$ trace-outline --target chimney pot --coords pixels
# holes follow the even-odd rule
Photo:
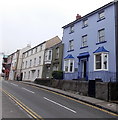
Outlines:
[[[81,18],[81,15],[77,14],[76,16],[76,20]]]

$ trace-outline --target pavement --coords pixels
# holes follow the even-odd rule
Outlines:
[[[66,91],[65,91],[58,89],[49,87],[42,85],[36,84],[32,82],[29,82],[19,81],[26,84],[31,85],[42,88],[49,90],[54,92],[59,93],[72,98],[76,99],[89,104],[92,105],[93,105],[100,108],[104,109],[108,111],[113,112],[118,114],[118,104],[105,101],[90,97],[86,96],[79,95],[78,93],[73,93]]]

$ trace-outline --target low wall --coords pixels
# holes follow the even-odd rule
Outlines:
[[[71,93],[76,93],[81,95],[88,96],[88,81],[83,81],[67,80],[60,80],[44,79],[39,79],[35,80],[35,83],[51,87],[60,89],[66,91],[73,92]],[[96,82],[95,85],[95,97],[99,99],[108,101],[109,100],[118,100],[118,83],[114,83],[102,82]]]
[[[96,82],[96,89],[95,94],[96,92],[95,97],[102,100],[106,100],[107,102],[108,98],[108,83],[100,82]]]

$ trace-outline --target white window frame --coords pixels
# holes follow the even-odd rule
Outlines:
[[[83,35],[85,36],[82,36],[82,47],[86,47],[87,45],[87,35]],[[85,45],[85,43],[86,43],[86,44]]]
[[[74,25],[71,25],[70,28],[70,33],[73,33],[74,31]]]
[[[99,30],[98,31],[98,43],[104,42],[105,40],[105,29],[104,28]],[[100,32],[104,32],[103,36],[102,34],[101,36]]]
[[[103,20],[101,19],[105,18],[105,12],[103,11],[99,13],[98,12],[99,18],[99,20]]]
[[[74,71],[74,59],[65,59],[64,62],[64,72],[67,73],[73,73]],[[70,64],[72,60],[73,66],[72,71],[70,71],[70,66],[71,68]],[[65,63],[66,64],[65,62],[68,62],[68,66],[67,64],[68,70],[66,72],[66,70],[65,66],[66,67]]]
[[[72,50],[74,50],[74,40],[70,40],[69,43],[69,51]]]
[[[84,19],[86,20],[83,20],[83,27],[87,27],[88,25],[88,19]]]
[[[101,52],[99,53],[95,53],[94,56],[94,71],[108,71],[109,69],[109,65],[108,67],[109,63],[109,58],[108,60],[109,56],[108,52]],[[96,55],[98,55],[101,54],[101,69],[96,69]],[[107,56],[107,69],[104,68],[104,57],[105,53]]]

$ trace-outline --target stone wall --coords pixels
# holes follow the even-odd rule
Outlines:
[[[59,89],[66,91],[67,91],[78,94],[86,96],[88,96],[88,81],[82,81],[66,80],[60,80],[44,79],[39,79],[35,81],[35,83],[48,86],[51,87]],[[99,99],[108,101],[109,100],[118,100],[118,83],[114,83],[102,82],[96,82],[95,85],[95,97]]]
[[[95,93],[96,98],[104,100],[106,100],[107,102],[108,98],[108,83],[102,82],[96,82],[96,92],[95,90],[96,95]]]

